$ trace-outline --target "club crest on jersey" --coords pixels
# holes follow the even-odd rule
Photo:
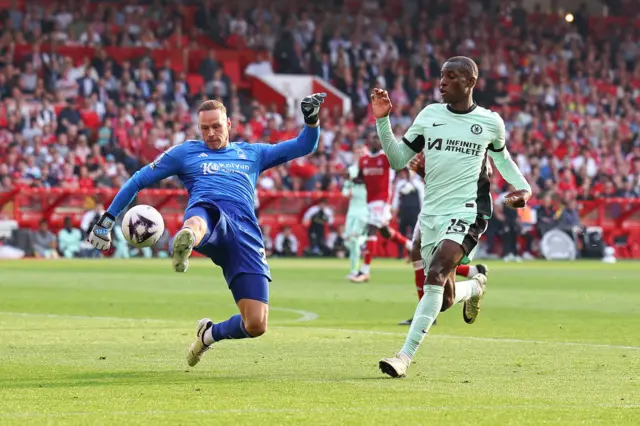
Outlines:
[[[481,134],[483,130],[481,126],[479,124],[475,124],[471,126],[471,132],[476,135],[477,135]]]
[[[236,151],[239,159],[243,159],[246,160],[247,158],[246,154],[241,149],[237,148],[236,147]]]

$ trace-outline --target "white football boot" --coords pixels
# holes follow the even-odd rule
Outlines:
[[[406,373],[411,361],[408,356],[402,353],[398,353],[396,356],[389,358],[384,358],[379,361],[379,368],[383,373],[388,375],[393,378],[399,378],[406,377]]]
[[[196,338],[190,346],[187,356],[187,361],[188,365],[192,367],[196,365],[200,360],[205,352],[211,348],[211,345],[206,345],[203,339],[204,333],[211,328],[213,324],[210,318],[204,318],[198,321]]]
[[[469,300],[464,302],[463,309],[463,319],[467,324],[471,324],[475,322],[479,313],[480,309],[480,303],[486,291],[486,285],[487,279],[486,275],[480,273],[475,275],[472,279],[476,281],[478,285],[479,289],[479,295],[471,297]]]
[[[172,244],[172,263],[175,272],[186,272],[189,265],[189,258],[195,244],[195,235],[193,231],[183,227],[176,235]]]

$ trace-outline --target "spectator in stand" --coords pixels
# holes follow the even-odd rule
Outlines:
[[[269,56],[268,52],[262,51],[257,54],[256,59],[247,66],[244,72],[246,76],[257,76],[270,75],[274,73],[273,70],[270,56]]]
[[[58,234],[58,248],[64,257],[68,259],[76,257],[80,255],[81,245],[83,238],[82,232],[78,229],[73,227],[72,222],[70,217],[65,217],[63,227]]]
[[[298,241],[296,237],[293,233],[291,227],[285,226],[276,236],[274,244],[274,254],[280,257],[293,257],[297,256],[299,246]]]
[[[344,226],[340,226],[336,229],[335,227],[331,227],[327,240],[327,247],[329,248],[331,256],[339,258],[344,258],[348,252],[343,235],[344,235]]]
[[[42,219],[39,223],[38,230],[33,232],[33,243],[32,247],[35,257],[47,259],[54,259],[59,257],[57,250],[57,243],[56,236],[48,229],[48,223],[46,219]]]
[[[560,207],[556,213],[557,224],[558,228],[566,232],[578,243],[582,230],[581,220],[578,212],[576,199],[572,197],[568,197],[566,201],[563,201]]]
[[[557,224],[556,211],[553,205],[553,201],[552,196],[549,194],[543,198],[542,203],[536,207],[537,213],[537,217],[536,230],[540,236],[542,236],[551,229],[555,228]]]
[[[325,256],[329,254],[329,250],[326,243],[327,235],[327,225],[331,226],[334,222],[334,214],[333,210],[328,204],[327,199],[321,199],[318,204],[314,205],[307,210],[303,217],[302,224],[307,229],[310,246],[307,251],[308,255],[317,256],[321,255]]]
[[[263,244],[265,248],[265,253],[268,258],[274,254],[274,243],[271,237],[271,227],[267,225],[261,227],[261,231],[263,238]],[[256,214],[257,218],[259,216]]]
[[[503,226],[503,261],[521,261],[522,259],[519,254],[518,247],[518,237],[521,233],[521,225],[519,216],[517,210],[507,207],[502,201],[501,203],[503,207],[502,212],[504,217]],[[505,195],[515,190],[511,185],[508,184],[500,198],[503,199]]]
[[[409,169],[403,169],[398,174],[396,179],[391,206],[392,208],[392,216],[398,219],[398,231],[403,234],[406,238],[412,239],[415,225],[422,208],[422,200],[424,184],[423,179],[418,175],[409,171]],[[404,257],[404,247],[398,244],[398,258]]]

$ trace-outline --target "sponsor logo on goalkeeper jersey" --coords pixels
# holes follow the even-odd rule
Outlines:
[[[209,175],[214,174],[219,172],[223,172],[240,173],[245,174],[250,171],[250,167],[248,164],[232,163],[223,163],[208,162],[200,164],[204,175]]]

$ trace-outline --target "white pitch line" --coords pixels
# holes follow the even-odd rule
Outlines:
[[[279,320],[278,323],[291,322],[307,322],[316,320],[319,318],[319,314],[309,311],[299,310],[287,308],[273,307],[268,308],[273,311],[278,311],[294,313],[300,315],[300,317],[293,320]]]
[[[173,320],[169,320],[145,318],[110,317],[106,316],[88,316],[78,315],[56,314],[33,313],[17,312],[8,312],[0,311],[0,315],[27,317],[38,317],[49,318],[68,319],[91,320],[108,320],[131,321],[166,323],[175,323],[181,321]]]
[[[304,409],[300,408],[264,409],[228,409],[172,410],[126,411],[106,411],[86,412],[82,411],[45,413],[29,412],[0,413],[0,418],[30,418],[49,417],[110,415],[115,416],[152,416],[178,414],[284,414],[339,412],[396,412],[429,411],[434,412],[447,411],[502,410],[539,410],[558,409],[554,406],[538,404],[534,405],[515,405],[485,405],[481,407],[471,406],[424,406],[402,407],[352,407],[330,408],[314,408]],[[566,405],[563,409],[608,408],[631,409],[640,408],[640,404],[591,404],[589,405]],[[379,380],[391,380],[386,377]]]
[[[432,338],[483,341],[501,343],[536,344],[585,347],[607,349],[615,349],[640,350],[640,346],[618,345],[601,344],[584,342],[569,342],[538,340],[533,340],[492,337],[458,336],[456,335],[436,334],[429,337]],[[167,323],[184,323],[188,320],[169,320],[138,318],[109,317],[99,316],[88,316],[53,314],[26,313],[18,312],[0,312],[0,315],[31,317],[60,318],[64,318],[86,320],[116,320],[133,322],[137,321],[144,322]],[[405,337],[407,333],[392,332],[372,330],[311,327],[303,327],[306,329],[328,332],[334,332],[383,335]],[[278,321],[278,323],[308,322],[318,319],[319,315],[313,312],[287,308],[269,307],[272,310],[295,313],[300,315],[300,317],[292,320],[286,320]],[[295,328],[292,326],[283,326],[275,325],[274,328]]]
[[[139,318],[113,317],[103,316],[88,316],[76,315],[54,314],[35,313],[13,312],[0,312],[0,315],[18,316],[25,317],[35,317],[69,319],[91,320],[134,321],[161,323],[180,323],[187,322],[187,320],[182,320]],[[279,323],[306,322],[317,320],[319,316],[318,314],[313,312],[288,308],[270,307],[270,310],[292,313],[299,315],[299,317],[291,320],[275,320]]]
[[[613,345],[582,342],[564,342],[556,341],[534,340],[503,338],[480,337],[470,336],[462,336],[442,334],[437,334],[429,336],[432,338],[468,340],[487,341],[501,343],[518,343],[541,344],[589,347],[611,349],[621,349],[640,350],[640,346]],[[407,333],[389,332],[373,330],[344,329],[336,328],[328,328],[308,327],[314,330],[323,331],[336,331],[348,333],[356,333],[394,336],[405,337]]]

